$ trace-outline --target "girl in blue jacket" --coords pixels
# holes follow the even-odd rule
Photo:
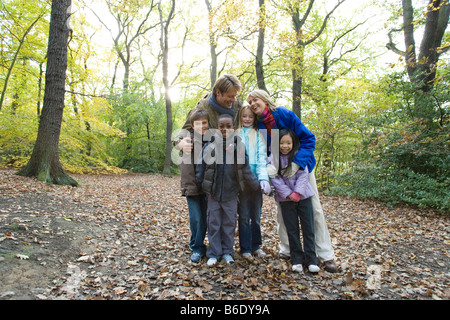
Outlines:
[[[271,190],[267,173],[267,156],[265,143],[258,130],[257,126],[256,117],[248,105],[244,105],[240,110],[238,117],[238,126],[237,133],[244,143],[249,160],[250,169],[259,181],[261,186],[261,191],[251,192],[244,192],[239,195],[238,221],[239,233],[240,252],[241,256],[247,259],[252,259],[252,253],[259,257],[264,257],[266,254],[260,247],[262,243],[261,226],[261,211],[263,200],[262,192],[269,194]]]

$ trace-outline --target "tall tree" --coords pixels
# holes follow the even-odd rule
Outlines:
[[[258,88],[263,90],[268,91],[266,87],[264,75],[263,58],[264,53],[265,37],[266,19],[265,0],[259,0],[259,6],[258,35],[257,52],[255,62],[255,68]]]
[[[252,21],[254,15],[254,11],[250,10],[252,2],[242,0],[224,1],[220,0],[214,7],[212,0],[205,0],[208,12],[208,31],[210,51],[211,60],[210,69],[210,87],[212,88],[218,76],[222,73],[225,68],[230,67],[227,63],[227,59],[232,51],[235,50],[238,44],[242,45],[243,41],[250,39],[251,35],[258,31],[253,28]],[[219,71],[219,64],[218,57],[225,52],[224,61]],[[219,47],[219,40],[220,42],[220,50]]]
[[[123,83],[122,87],[124,92],[128,92],[129,87],[130,69],[134,61],[133,56],[133,47],[138,39],[146,34],[150,30],[158,26],[160,23],[151,24],[151,14],[156,5],[153,1],[127,1],[107,0],[106,4],[110,13],[116,21],[118,31],[114,32],[107,22],[93,10],[91,10],[97,18],[105,27],[109,32],[113,41],[115,50],[124,68]]]
[[[413,85],[420,88],[423,92],[429,92],[433,87],[436,74],[437,63],[441,54],[449,50],[450,46],[449,44],[442,45],[442,41],[449,22],[450,10],[450,5],[448,0],[430,0],[424,14],[425,20],[425,25],[419,51],[419,55],[416,54],[415,33],[414,8],[411,0],[402,0],[403,24],[402,28],[392,31],[398,31],[403,30],[404,40],[406,51],[399,50],[394,43],[390,33],[390,41],[386,46],[395,52],[405,56],[406,66],[409,78]]]
[[[48,57],[45,83],[44,102],[40,120],[37,139],[30,159],[26,166],[20,170],[17,174],[25,176],[36,176],[38,180],[56,184],[65,184],[75,186],[79,185],[74,179],[67,175],[62,166],[59,159],[59,140],[64,107],[65,83],[67,64],[67,53],[68,39],[70,30],[69,23],[71,0],[53,0],[52,3],[48,47]]]
[[[207,0],[205,0],[205,3],[207,7],[208,13],[209,41],[211,61],[210,68],[210,84],[211,88],[212,88],[217,78],[217,60],[218,54],[216,50],[217,49],[217,45],[216,32],[214,29],[213,24],[213,19],[214,13],[212,7],[211,1]]]
[[[165,159],[163,173],[169,175],[171,172],[171,157],[172,143],[171,139],[173,123],[172,116],[172,104],[170,94],[170,85],[168,77],[168,67],[169,49],[168,45],[169,25],[173,17],[175,9],[175,0],[171,0],[171,5],[170,12],[165,20],[163,16],[163,11],[161,7],[161,0],[160,0],[158,4],[158,8],[160,16],[161,31],[160,44],[163,57],[162,61],[163,77],[163,83],[165,91],[166,113],[166,146]]]
[[[307,31],[305,27],[306,22],[311,15],[315,0],[304,0],[300,1],[287,1],[284,8],[290,16],[292,21],[295,34],[295,39],[293,45],[293,49],[291,53],[292,83],[292,95],[293,105],[292,109],[294,113],[301,117],[301,107],[304,61],[304,56],[305,48],[319,37],[325,29],[328,21],[334,12],[345,0],[339,0],[331,11],[327,13],[321,22],[320,27],[312,32]],[[305,11],[300,9],[306,7]]]

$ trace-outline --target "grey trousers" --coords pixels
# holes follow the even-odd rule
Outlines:
[[[207,222],[207,226],[209,246],[206,254],[208,258],[220,258],[222,255],[227,254],[234,255],[234,240],[237,218],[237,208],[238,198],[228,201],[220,202],[213,199],[208,199]]]

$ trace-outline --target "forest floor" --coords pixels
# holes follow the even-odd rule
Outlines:
[[[352,200],[344,198],[321,196],[322,202],[339,267],[339,273],[299,274],[291,271],[289,261],[279,259],[274,199],[265,196],[262,217],[263,249],[268,253],[267,257],[250,262],[235,254],[235,264],[207,267],[205,259],[199,263],[190,262],[188,213],[185,198],[180,196],[178,175],[170,178],[157,175],[130,174],[118,175],[72,175],[80,183],[80,187],[51,186],[34,179],[16,176],[12,169],[0,169],[0,300],[85,299],[161,299],[216,300],[220,299],[249,300],[255,299],[273,300],[308,299],[331,300],[351,299],[370,300],[420,300],[425,299],[446,300],[450,298],[449,275],[449,214],[406,207],[389,208],[377,202]],[[238,239],[236,235],[236,252],[238,252]]]

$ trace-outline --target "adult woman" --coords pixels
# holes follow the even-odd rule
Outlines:
[[[277,133],[272,129],[290,129],[294,131],[300,140],[300,148],[294,160],[293,166],[297,168],[291,171],[293,175],[299,167],[303,169],[307,167],[310,172],[309,177],[311,185],[314,191],[314,195],[312,199],[314,214],[314,222],[316,253],[323,264],[326,271],[333,272],[337,272],[337,268],[334,260],[334,251],[332,247],[330,237],[320,202],[314,172],[313,170],[316,162],[313,152],[315,147],[315,136],[306,128],[297,115],[291,111],[284,107],[277,107],[270,97],[268,93],[262,90],[255,90],[249,94],[247,100],[252,110],[258,117],[258,128],[261,130],[267,130],[267,146],[268,153],[270,153],[271,137]],[[277,215],[278,227],[278,231],[280,238],[280,256],[289,256],[289,244],[286,229],[282,217],[279,205],[277,204],[278,211]]]

